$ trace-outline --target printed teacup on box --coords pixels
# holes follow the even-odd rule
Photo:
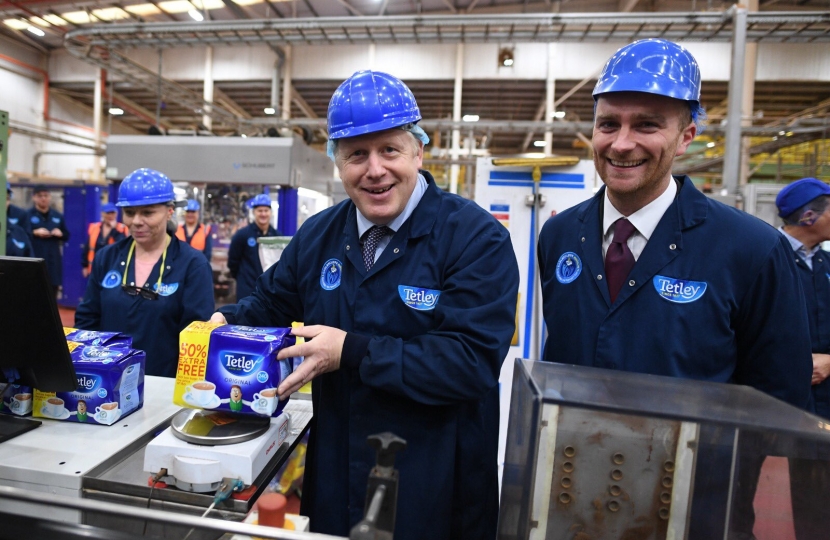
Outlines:
[[[273,328],[238,326],[204,322],[193,322],[180,333],[180,352],[174,394],[174,403],[184,407],[225,411],[264,416],[276,416],[281,413],[287,400],[279,401],[276,388],[293,370],[293,359],[277,360],[277,354],[281,349],[294,345],[296,341],[289,328]]]
[[[143,406],[145,355],[144,351],[122,348],[124,344],[118,343],[112,347],[89,345],[68,341],[77,378],[76,391],[52,393],[34,390],[33,416],[43,418],[93,424],[111,425]]]
[[[31,387],[14,384],[10,384],[5,390],[0,397],[0,413],[22,416],[30,415],[32,411],[33,395]]]

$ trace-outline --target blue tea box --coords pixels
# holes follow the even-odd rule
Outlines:
[[[118,332],[103,332],[87,330],[82,330],[64,327],[63,329],[68,342],[75,342],[87,345],[126,348],[132,348],[132,337],[128,335]]]
[[[293,371],[294,359],[277,360],[278,351],[296,344],[296,339],[291,333],[291,328],[250,327],[197,321],[192,323],[180,333],[180,353],[173,399],[174,403],[184,407],[225,411],[236,413],[275,417],[281,413],[287,401],[277,397],[277,386]]]
[[[143,403],[145,368],[145,352],[123,347],[119,343],[111,347],[86,344],[68,341],[78,383],[75,391],[53,393],[34,390],[33,417],[92,424],[111,425],[142,407]]]

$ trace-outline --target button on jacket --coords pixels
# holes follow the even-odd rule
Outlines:
[[[432,539],[494,539],[498,512],[497,447],[499,414],[498,377],[513,334],[519,273],[508,231],[476,204],[440,190],[428,173],[421,171],[429,186],[413,213],[393,236],[370,271],[366,272],[358,237],[355,205],[349,200],[308,219],[284,251],[279,263],[270,268],[257,282],[257,291],[239,304],[220,309],[232,323],[286,327],[293,321],[332,326],[364,337],[365,345],[356,356],[344,348],[340,369],[315,378],[312,385],[314,415],[308,452],[302,509],[311,517],[313,531],[347,536],[350,527],[363,517],[368,474],[375,463],[375,452],[367,443],[367,436],[389,430],[407,441],[407,448],[395,457],[400,479],[395,538],[399,540]]]
[[[62,285],[63,268],[62,261],[62,243],[69,240],[69,232],[66,226],[63,214],[51,208],[44,214],[33,207],[27,211],[27,230],[31,232],[39,228],[45,228],[50,231],[56,228],[61,230],[63,236],[42,238],[32,235],[32,244],[34,256],[45,260],[51,285],[54,287]]]
[[[270,226],[265,234],[254,222],[235,233],[231,240],[228,253],[228,267],[232,275],[236,280],[237,299],[240,300],[253,292],[257,279],[264,272],[259,256],[259,249],[256,239],[265,236],[281,236],[279,231]]]
[[[749,385],[801,408],[808,403],[812,367],[808,323],[803,307],[803,293],[795,273],[793,253],[783,236],[770,226],[749,215],[712,200],[698,191],[687,177],[678,177],[681,189],[656,228],[622,288],[614,305],[610,302],[601,249],[602,206],[604,187],[591,199],[550,219],[543,227],[538,246],[543,296],[543,310],[548,332],[544,360],[684,378]]]
[[[128,237],[97,252],[83,300],[76,310],[75,325],[79,329],[123,332],[133,337],[133,348],[146,351],[146,375],[174,377],[178,363],[178,335],[190,322],[208,320],[214,311],[212,274],[209,266],[202,253],[173,237],[167,249],[166,264],[162,277],[162,293],[156,301],[130,295],[121,288],[123,272],[127,271],[127,284],[134,283],[135,253],[127,269],[126,262],[133,239]],[[161,256],[147,279],[151,287],[157,283],[161,267]]]

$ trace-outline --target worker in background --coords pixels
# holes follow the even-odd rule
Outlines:
[[[228,260],[227,264],[232,276],[236,281],[237,300],[241,300],[253,292],[257,280],[264,270],[259,254],[257,238],[265,236],[281,236],[281,232],[271,225],[271,200],[267,194],[260,194],[251,199],[249,204],[253,211],[254,217],[254,222],[245,227],[238,230],[232,237],[228,252]]]
[[[42,185],[36,185],[33,189],[33,197],[34,205],[27,213],[26,220],[28,224],[27,228],[31,233],[34,256],[45,260],[50,282],[56,297],[62,284],[63,272],[63,263],[62,246],[69,238],[69,232],[66,226],[63,214],[51,207],[51,194],[48,188]]]
[[[199,202],[191,199],[187,201],[185,212],[185,223],[179,225],[176,234],[178,239],[186,242],[195,249],[202,252],[208,261],[211,261],[212,249],[211,231],[209,226],[199,222],[200,206]]]
[[[830,186],[814,178],[804,178],[788,185],[777,195],[776,204],[785,225],[779,229],[790,245],[804,294],[809,322],[812,348],[812,400],[808,410],[825,418],[830,419],[830,316],[830,253],[821,249],[821,242],[830,240]],[[803,459],[790,459],[791,494],[796,536],[797,540],[822,540],[827,538],[826,502],[830,497],[830,456],[806,452]]]
[[[594,88],[595,112],[592,145],[596,170],[605,184],[592,199],[556,215],[544,223],[538,246],[544,317],[548,332],[543,358],[548,361],[700,380],[748,385],[803,409],[808,401],[812,366],[809,345],[809,329],[791,250],[782,236],[764,222],[704,196],[687,176],[671,176],[674,158],[684,154],[701,127],[705,113],[700,103],[700,72],[694,57],[683,47],[662,39],[646,39],[624,46],[609,59]],[[763,457],[739,462],[739,486],[730,524],[737,538],[751,538],[754,519],[752,500]],[[706,509],[692,505],[692,537],[715,538],[696,529],[709,525],[723,537],[726,499]],[[695,493],[716,492],[718,487],[695,485]],[[728,467],[723,475],[711,474],[715,483],[729,477]]]
[[[103,247],[114,243],[124,238],[129,235],[129,231],[125,225],[117,221],[117,208],[115,204],[111,203],[106,203],[102,205],[101,214],[101,222],[89,223],[88,230],[87,241],[83,249],[82,272],[84,277],[88,277],[91,271],[92,263],[97,252]]]
[[[277,389],[283,398],[311,379],[314,411],[307,454],[301,513],[310,517],[312,531],[343,536],[363,517],[367,478],[376,461],[375,451],[367,445],[367,436],[388,431],[406,440],[408,446],[394,458],[400,474],[395,539],[495,539],[498,510],[497,448],[499,415],[498,377],[513,334],[519,274],[508,230],[475,203],[440,190],[432,176],[421,168],[427,135],[415,123],[422,118],[414,97],[403,81],[382,72],[362,71],[350,76],[335,92],[328,107],[328,153],[335,162],[349,199],[306,220],[279,259],[257,282],[255,293],[215,315],[213,321],[262,326],[287,326],[293,321],[304,321],[306,326],[292,331],[308,341],[281,351],[279,357],[304,356],[304,361]]]
[[[19,226],[28,233],[27,227],[28,227],[27,211],[15,205],[10,202],[13,196],[12,190],[9,184],[7,182],[7,219],[10,224]]]
[[[7,185],[7,199],[6,204],[7,212],[6,235],[6,256],[23,257],[33,257],[33,249],[31,243],[31,238],[24,228],[20,226],[21,220],[21,213],[16,213],[17,217],[13,218],[11,209],[15,208],[25,215],[25,211],[10,204],[11,190]],[[22,223],[26,223],[25,218]]]
[[[123,332],[133,337],[133,347],[146,351],[146,375],[175,377],[178,360],[179,333],[192,322],[209,318],[214,309],[212,275],[209,264],[200,253],[175,237],[167,226],[173,214],[175,197],[172,183],[163,173],[150,169],[138,169],[126,177],[120,185],[117,206],[122,209],[124,221],[131,235],[99,251],[95,256],[84,297],[75,314],[75,326],[80,329]]]

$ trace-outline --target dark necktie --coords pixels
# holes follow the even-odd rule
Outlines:
[[[634,257],[627,244],[627,241],[636,230],[633,224],[626,219],[622,218],[615,222],[614,227],[614,236],[611,243],[607,249],[605,261],[605,269],[610,297],[612,305],[614,303],[622,286],[629,274],[635,263]]]
[[[393,233],[391,229],[385,226],[372,226],[366,233],[363,245],[363,258],[366,269],[368,271],[373,267],[375,260],[375,252],[380,241],[386,236]]]

